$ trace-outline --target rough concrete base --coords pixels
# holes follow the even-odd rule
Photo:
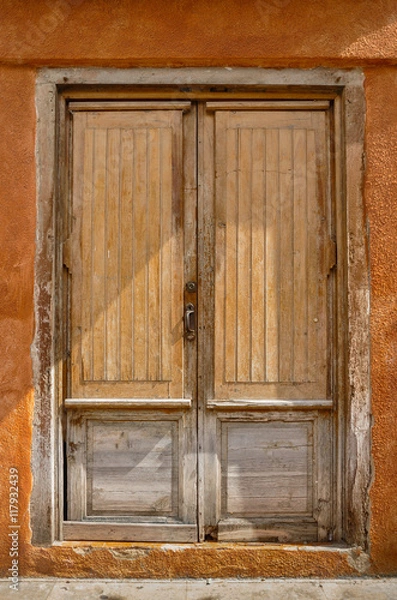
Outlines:
[[[18,589],[10,589],[10,581],[0,579],[0,599],[5,600],[23,600],[67,600],[71,599],[94,600],[161,600],[165,599],[178,600],[345,600],[397,600],[397,578],[363,578],[362,579],[316,580],[312,579],[216,580],[156,580],[95,580],[37,579],[21,580],[18,585]]]

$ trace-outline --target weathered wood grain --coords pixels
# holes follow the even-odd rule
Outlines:
[[[182,198],[181,189],[181,114],[176,111],[153,110],[147,112],[138,110],[129,112],[79,112],[74,115],[75,146],[73,175],[74,187],[73,203],[75,230],[72,234],[72,345],[73,364],[72,389],[75,396],[99,396],[104,385],[109,383],[105,395],[139,397],[153,388],[151,382],[156,382],[158,396],[181,395],[183,354],[182,331],[179,323],[182,301],[184,262],[182,247],[183,229],[180,219]]]

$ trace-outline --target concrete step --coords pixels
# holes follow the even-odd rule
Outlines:
[[[317,579],[259,579],[242,580],[232,579],[210,580],[110,580],[30,579],[21,578],[14,589],[10,588],[12,581],[0,579],[0,600],[80,600],[243,600],[397,600],[397,578],[366,578],[321,580]]]

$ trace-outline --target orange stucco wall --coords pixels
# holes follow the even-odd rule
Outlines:
[[[373,438],[374,482],[371,490],[372,510],[371,527],[372,553],[377,568],[397,572],[397,545],[396,541],[397,525],[397,425],[395,400],[397,388],[397,332],[396,328],[397,310],[397,245],[396,241],[397,221],[397,107],[395,99],[397,92],[397,70],[392,68],[366,70],[367,117],[366,150],[367,154],[366,205],[371,230],[370,239],[371,284],[372,306],[371,316],[372,358],[372,406],[374,419]]]
[[[37,0],[33,2],[0,1],[0,420],[1,483],[0,488],[0,562],[2,575],[8,575],[10,540],[7,533],[9,523],[8,476],[10,466],[19,468],[20,535],[19,542],[20,575],[167,577],[200,576],[340,576],[361,573],[397,573],[397,250],[397,3],[393,0],[251,0],[119,0]],[[36,209],[35,186],[35,69],[42,66],[170,66],[363,67],[367,108],[365,141],[366,147],[365,204],[370,230],[371,306],[371,355],[372,399],[374,421],[372,454],[374,479],[371,490],[370,561],[357,554],[315,552],[279,547],[224,545],[220,548],[209,545],[168,549],[160,545],[127,547],[121,544],[68,545],[42,549],[30,545],[29,500],[31,487],[30,454],[33,408],[32,369],[30,351],[34,330],[33,295]]]

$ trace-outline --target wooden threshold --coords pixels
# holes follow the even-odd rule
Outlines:
[[[241,542],[247,542],[255,540],[257,542],[266,542],[287,543],[292,541],[313,542],[318,542],[318,524],[312,519],[308,519],[305,523],[303,518],[300,523],[293,522],[289,519],[277,521],[251,522],[244,520],[233,519],[235,520],[226,520],[218,522],[218,541]]]
[[[124,541],[129,542],[133,541],[138,542],[197,542],[197,526],[193,524],[156,524],[148,523],[142,524],[98,522],[88,522],[66,521],[63,524],[63,539],[69,541]]]

